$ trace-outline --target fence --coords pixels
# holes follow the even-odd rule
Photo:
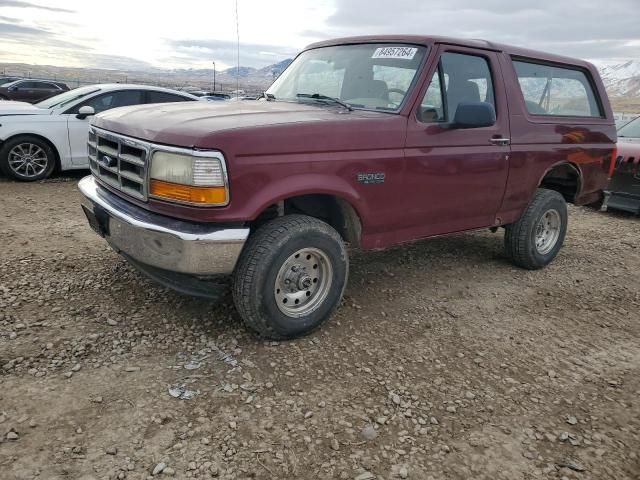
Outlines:
[[[63,82],[71,89],[87,85],[106,83],[127,83],[156,86],[180,90],[189,87],[196,87],[204,89],[210,88],[212,82],[208,79],[191,79],[187,78],[171,79],[170,78],[160,80],[151,78],[151,73],[146,79],[144,73],[136,75],[120,74],[115,73],[111,75],[77,77],[73,75],[49,74],[42,74],[37,71],[21,71],[4,69],[0,68],[0,77],[9,77],[13,78]],[[227,89],[235,88],[235,82],[233,86],[227,85]]]

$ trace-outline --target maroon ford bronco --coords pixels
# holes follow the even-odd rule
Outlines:
[[[118,252],[149,276],[182,292],[211,297],[218,276],[231,274],[234,301],[242,319],[255,331],[270,338],[290,338],[309,332],[331,316],[341,300],[348,274],[347,244],[364,249],[381,249],[424,238],[481,228],[505,227],[506,255],[518,266],[535,270],[551,262],[561,248],[567,228],[567,201],[579,205],[601,202],[616,140],[614,120],[604,87],[594,66],[582,61],[481,41],[406,35],[349,38],[317,43],[306,48],[256,102],[196,102],[120,108],[96,116],[87,143],[92,175],[80,181],[83,206],[92,227]]]

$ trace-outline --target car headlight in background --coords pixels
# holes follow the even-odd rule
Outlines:
[[[184,203],[207,206],[222,206],[228,203],[228,194],[226,172],[224,162],[224,158],[220,152],[212,152],[196,151],[192,153],[179,153],[159,150],[154,152],[151,159],[149,194],[154,197]]]

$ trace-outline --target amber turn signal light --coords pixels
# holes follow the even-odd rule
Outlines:
[[[212,205],[214,204],[223,205],[227,203],[227,195],[226,188],[222,186],[209,187],[185,185],[153,179],[150,179],[150,195],[157,197],[162,198],[195,204]]]

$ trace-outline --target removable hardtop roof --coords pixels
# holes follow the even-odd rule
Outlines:
[[[439,44],[448,44],[462,47],[502,52],[512,56],[534,59],[553,63],[573,65],[592,70],[594,65],[586,61],[574,58],[508,45],[496,43],[480,39],[469,39],[441,36],[407,35],[373,35],[369,36],[360,36],[346,37],[322,41],[308,45],[304,50],[336,45],[370,43],[404,43],[428,46]]]

